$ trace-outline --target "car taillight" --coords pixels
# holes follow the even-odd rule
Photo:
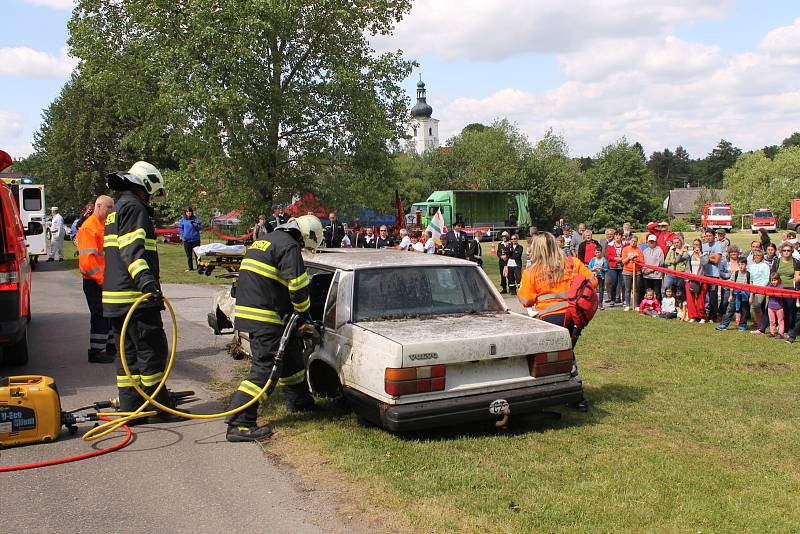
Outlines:
[[[18,268],[16,260],[3,263],[0,263],[0,291],[17,290],[18,288]]]
[[[389,395],[398,396],[410,394],[444,390],[445,386],[446,365],[435,365],[433,366],[428,366],[408,368],[385,368],[385,390]]]
[[[528,355],[528,362],[531,376],[536,377],[540,377],[567,373],[571,372],[573,361],[573,351],[570,349],[561,351],[543,353],[532,355]]]

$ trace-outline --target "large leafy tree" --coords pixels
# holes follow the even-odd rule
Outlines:
[[[800,190],[800,146],[790,146],[786,148],[779,148],[771,160],[762,150],[740,156],[734,166],[724,172],[724,186],[726,197],[733,205],[735,211],[741,213],[750,213],[757,208],[771,208],[779,220],[779,224],[785,223],[790,214],[790,199],[797,197]]]
[[[733,166],[736,162],[738,157],[742,154],[742,150],[723,138],[714,149],[710,152],[706,158],[706,174],[707,182],[702,184],[714,188],[719,188],[722,184],[724,171]]]
[[[595,158],[593,166],[587,173],[593,188],[591,198],[593,210],[590,222],[596,228],[619,225],[626,221],[634,222],[643,222],[651,213],[657,201],[651,195],[654,178],[652,172],[648,169],[641,149],[624,138],[603,148]]]
[[[70,25],[71,52],[81,60],[79,68],[98,83],[113,83],[129,89],[132,101],[120,103],[136,109],[136,87],[157,87],[158,102],[149,108],[161,111],[151,122],[153,130],[160,131],[185,163],[194,161],[232,178],[230,186],[249,193],[253,210],[262,210],[276,199],[286,200],[294,191],[337,186],[336,182],[365,171],[358,166],[370,165],[374,158],[358,156],[363,151],[385,150],[401,138],[407,104],[398,83],[410,73],[411,63],[403,59],[401,52],[378,54],[369,46],[369,35],[390,33],[395,23],[410,9],[411,0],[78,0]]]

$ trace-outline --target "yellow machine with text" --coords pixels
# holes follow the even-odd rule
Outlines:
[[[62,426],[62,416],[59,396],[54,379],[45,376],[27,375],[0,378],[0,446],[10,446],[41,442],[49,442],[58,439]]]

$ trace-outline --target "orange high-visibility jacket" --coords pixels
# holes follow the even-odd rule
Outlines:
[[[92,279],[102,286],[104,277],[105,266],[104,249],[104,221],[100,221],[96,215],[92,214],[84,221],[79,230],[77,236],[77,245],[79,256],[79,266],[81,274],[84,279]]]

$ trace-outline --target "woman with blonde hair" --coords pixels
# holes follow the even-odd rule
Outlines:
[[[543,232],[532,237],[530,254],[531,264],[522,274],[521,286],[518,292],[518,298],[525,308],[534,308],[539,319],[568,329],[572,339],[573,349],[580,333],[567,313],[568,303],[567,296],[575,276],[580,275],[597,284],[597,279],[592,271],[576,257],[566,257],[552,233]],[[589,406],[583,397],[575,407],[585,412]],[[573,360],[572,377],[581,384],[575,360]]]

